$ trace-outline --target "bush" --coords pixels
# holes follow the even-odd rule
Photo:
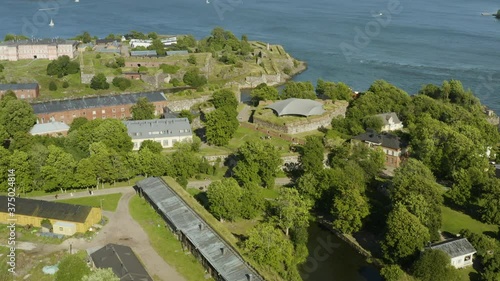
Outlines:
[[[4,65],[2,64],[0,64],[0,72],[3,72],[4,68]]]
[[[181,82],[176,78],[174,78],[170,80],[170,83],[175,87],[177,87],[181,85]]]
[[[103,73],[99,73],[93,77],[90,84],[90,88],[95,89],[93,90],[104,89],[109,89],[109,83],[107,83],[106,78],[106,77]]]
[[[160,67],[161,70],[162,68],[163,73],[171,74],[175,74],[181,68],[175,65],[161,64]]]
[[[66,81],[64,81],[62,85],[63,88],[68,88],[69,87],[69,83]]]
[[[148,72],[148,68],[144,66],[140,66],[138,70],[139,72],[143,73],[144,72]]]
[[[113,85],[123,91],[130,87],[131,85],[131,81],[128,79],[121,77],[115,77],[112,82]]]
[[[191,54],[188,59],[187,58],[188,63],[195,65],[197,62],[197,60],[195,56]]]
[[[397,265],[389,265],[384,267],[381,269],[380,274],[386,281],[400,281],[403,277],[405,274],[403,270]]]
[[[285,67],[283,70],[284,73],[288,75],[290,75],[291,71],[292,70],[288,67]]]
[[[49,84],[49,90],[52,91],[56,91],[58,89],[57,85],[55,81],[51,81]]]
[[[207,83],[207,79],[204,76],[200,75],[199,70],[197,69],[191,69],[186,72],[183,77],[183,82],[186,84],[197,88],[202,86],[206,84]]]
[[[98,53],[96,56],[96,59],[100,59],[101,57],[100,53],[99,55]]]
[[[80,71],[80,67],[78,62],[71,61],[69,57],[67,56],[62,56],[55,60],[53,61],[47,65],[47,75],[51,76],[56,75],[59,77],[61,77],[65,76],[69,74],[75,74],[79,72]]]
[[[125,59],[123,57],[119,57],[115,59],[116,63],[118,66],[119,67],[125,67]]]

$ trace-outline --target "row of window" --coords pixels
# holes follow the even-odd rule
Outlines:
[[[106,113],[106,110],[103,109],[101,113],[104,114]],[[112,110],[113,114],[114,112],[115,114],[116,110],[114,107]],[[125,112],[125,108],[121,108],[121,112]],[[96,111],[93,111],[93,115],[96,115]],[[85,116],[85,111],[84,114]]]
[[[170,141],[168,140],[157,140],[156,142],[160,143],[163,147],[168,147],[170,145]],[[142,142],[134,142],[134,148],[138,148],[137,149],[141,147]],[[172,147],[175,143],[179,142],[178,141],[174,139],[174,141],[173,139],[171,143]]]

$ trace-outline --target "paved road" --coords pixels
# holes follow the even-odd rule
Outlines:
[[[124,193],[128,191],[133,190],[132,186],[128,186],[124,187],[106,188],[103,189],[93,190],[93,195],[90,195],[88,191],[84,191],[72,192],[68,191],[65,193],[58,193],[58,200],[61,199],[70,199],[77,198],[94,196],[98,195],[102,195],[118,193]],[[28,198],[34,199],[38,199],[48,201],[55,201],[55,194],[51,195],[47,195],[35,197],[30,197]],[[70,195],[72,194],[73,196]]]
[[[201,180],[199,181],[192,181],[188,182],[187,186],[193,188],[201,188],[206,187],[213,181],[211,180]],[[277,185],[282,186],[290,183],[292,181],[288,178],[276,178],[275,181],[275,185]]]
[[[114,243],[126,245],[132,248],[134,251],[144,263],[147,270],[151,276],[155,275],[166,281],[185,281],[185,278],[180,275],[175,269],[164,261],[151,246],[147,235],[140,225],[130,216],[129,209],[129,203],[130,199],[135,193],[132,187],[123,187],[121,188],[112,188],[99,190],[93,194],[98,195],[114,193],[120,192],[123,193],[118,205],[116,212],[103,211],[103,215],[109,218],[109,223],[105,225],[91,241],[81,239],[69,238],[59,245],[46,245],[42,244],[38,245],[33,249],[33,253],[39,253],[44,255],[63,250],[68,250],[71,244],[74,250],[85,250],[91,248],[99,248],[109,243]],[[59,198],[75,198],[91,196],[86,192],[78,192],[72,197],[69,194],[65,194]],[[54,200],[54,196],[49,196],[47,200]],[[39,199],[45,199],[43,196]]]

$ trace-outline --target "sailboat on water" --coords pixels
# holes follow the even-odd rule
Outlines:
[[[52,19],[51,20],[49,24],[50,27],[53,27],[55,25]]]

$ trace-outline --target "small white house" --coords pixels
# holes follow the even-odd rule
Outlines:
[[[446,253],[450,256],[451,260],[451,265],[457,268],[461,268],[473,265],[473,256],[476,252],[476,250],[470,243],[466,238],[461,238],[459,239],[449,240],[432,245],[428,248],[436,250],[440,250]]]
[[[383,125],[381,131],[386,131],[386,132],[390,131],[394,131],[403,129],[403,124],[398,117],[395,112],[389,112],[391,113],[386,113],[375,115],[377,117],[381,118]]]

